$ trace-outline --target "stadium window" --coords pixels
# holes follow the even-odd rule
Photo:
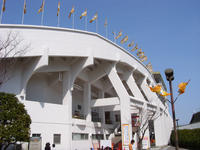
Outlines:
[[[82,133],[72,133],[72,140],[75,140],[73,141],[78,140],[88,140],[88,134]]]
[[[33,132],[32,137],[41,137],[41,134],[39,133],[34,133]]]
[[[61,134],[54,134],[53,137],[53,143],[56,144],[61,144]]]

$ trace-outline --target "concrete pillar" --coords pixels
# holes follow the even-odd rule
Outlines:
[[[91,122],[91,104],[90,106],[91,102],[91,84],[89,83],[85,83],[84,85],[83,100],[83,104],[84,102],[83,106],[84,114],[86,118],[87,121]]]
[[[66,143],[66,149],[67,149],[71,150],[72,148],[72,91],[71,93],[72,86],[71,81],[70,83],[72,77],[71,76],[70,72],[64,72],[63,75],[63,104],[66,108],[66,114],[62,114],[64,115],[62,116],[67,118],[66,121],[67,119],[66,132],[67,136],[65,137],[67,137],[65,141]]]
[[[105,114],[104,107],[101,107],[100,111],[101,117],[101,121],[103,130],[104,140],[106,140],[106,136],[105,127]],[[104,91],[99,91],[98,94],[98,98],[104,98]]]
[[[122,129],[124,127],[126,128],[128,126],[129,141],[127,144],[127,146],[123,146],[123,149],[128,149],[128,143],[129,145],[131,138],[132,140],[132,128],[131,119],[130,104],[130,100],[129,95],[124,86],[117,73],[116,69],[113,67],[108,74],[108,76],[116,92],[120,99],[120,105],[121,121],[121,125]],[[124,137],[126,137],[128,138],[127,136],[123,134],[122,137],[122,146],[124,142]]]

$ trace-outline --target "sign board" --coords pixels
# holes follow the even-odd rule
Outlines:
[[[41,150],[41,137],[31,137],[30,140],[29,150]]]
[[[106,147],[110,147],[111,148],[112,147],[112,143],[111,140],[100,140],[100,149],[103,145],[104,149]]]
[[[128,145],[129,145],[130,141],[129,130],[129,124],[123,124],[122,127],[122,142],[123,146]]]
[[[149,147],[149,138],[146,136],[145,136],[142,141],[142,148],[144,149],[148,149]]]

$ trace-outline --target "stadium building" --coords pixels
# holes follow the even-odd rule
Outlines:
[[[120,46],[96,33],[72,29],[26,25],[6,25],[0,24],[0,30],[1,36],[4,37],[10,33],[17,33],[25,46],[28,46],[25,53],[20,56],[15,56],[16,63],[12,66],[8,79],[2,86],[0,90],[5,92],[14,93],[25,106],[32,120],[31,129],[31,135],[32,139],[36,138],[41,145],[41,149],[44,149],[46,143],[55,144],[57,150],[86,150],[99,147],[103,141],[111,141],[115,146],[121,143],[126,150],[131,139],[138,140],[136,133],[139,126],[143,124],[139,119],[143,114],[140,112],[146,112],[145,115],[150,114],[157,114],[159,117],[149,120],[149,126],[145,134],[143,142],[144,149],[150,148],[153,144],[156,146],[162,146],[168,144],[172,127],[172,121],[165,98],[159,96],[151,91],[148,86],[153,86],[160,82],[165,88],[161,75],[159,73],[153,74],[143,63]],[[15,47],[17,52],[24,45]]]

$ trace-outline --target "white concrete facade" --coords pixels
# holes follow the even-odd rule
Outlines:
[[[147,85],[155,85],[156,83],[148,69],[136,58],[119,46],[114,43],[95,33],[69,29],[51,27],[20,25],[0,25],[0,33],[6,36],[9,32],[18,33],[23,40],[23,44],[30,44],[26,52],[23,56],[17,57],[17,60],[10,73],[10,79],[4,83],[0,90],[2,91],[16,94],[19,98],[21,102],[25,104],[26,108],[32,119],[31,130],[31,134],[40,134],[42,139],[42,148],[43,150],[46,142],[54,143],[54,134],[60,135],[60,143],[56,144],[57,150],[87,150],[95,145],[97,142],[94,137],[103,135],[104,138],[113,134],[114,130],[120,123],[116,116],[120,116],[121,126],[125,124],[129,124],[129,139],[136,138],[132,136],[132,124],[131,115],[137,113],[142,109],[146,109],[153,112],[162,113],[161,117],[154,121],[155,139],[157,146],[166,145],[169,141],[172,125],[172,120],[167,109],[167,104],[161,102],[160,98],[156,94],[151,92]],[[149,132],[145,135],[149,138]]]

